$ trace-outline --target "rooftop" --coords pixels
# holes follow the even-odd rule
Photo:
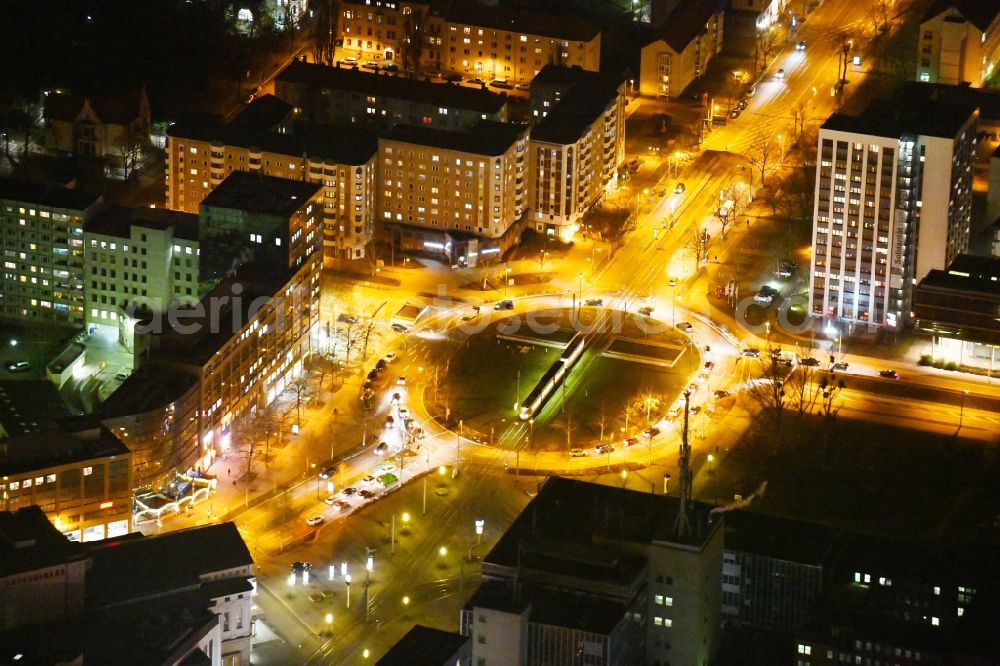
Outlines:
[[[1000,12],[1000,0],[937,0],[926,13],[921,22],[925,22],[954,7],[960,14],[981,31],[985,32]]]
[[[615,82],[605,74],[582,69],[578,64],[570,67],[546,64],[531,81],[532,86],[538,84],[545,85],[566,86],[570,87],[578,85],[593,87],[609,87],[615,90],[621,82]]]
[[[128,417],[142,414],[155,409],[161,408],[175,401],[187,391],[198,381],[196,376],[170,367],[151,367],[144,365],[131,374],[108,398],[99,408],[100,418],[109,418]]]
[[[61,564],[84,557],[82,546],[67,539],[50,521],[40,507],[32,505],[20,509],[16,512],[4,511],[0,512],[0,578]]]
[[[376,666],[441,666],[456,655],[471,638],[460,634],[436,629],[422,625],[414,625],[383,657],[376,662]]]
[[[580,139],[591,125],[600,118],[615,101],[618,95],[616,90],[607,88],[579,85],[572,88],[533,128],[531,138],[536,141],[560,144],[570,144]]]
[[[979,88],[964,84],[960,85],[937,83],[923,83],[915,81],[907,81],[900,86],[894,95],[894,99],[903,104],[921,105],[928,101],[935,102],[941,102],[979,108],[981,120],[1000,121],[1000,92],[991,88]]]
[[[444,13],[446,20],[456,24],[504,30],[557,39],[589,42],[601,34],[600,28],[586,20],[576,17],[543,12],[521,7],[481,5],[475,2],[450,3]]]
[[[187,589],[198,589],[203,585],[202,578],[207,575],[253,565],[253,559],[235,524],[228,522],[197,527],[151,536],[132,535],[85,544],[88,553],[94,562],[87,574],[87,603],[90,608],[108,607]],[[245,578],[237,577],[234,590],[246,588]]]
[[[27,381],[3,380],[0,384],[0,439],[5,434],[10,437],[47,430],[53,426],[57,420],[70,414],[54,384],[48,380]]]
[[[526,609],[530,609],[528,616],[530,622],[607,635],[622,621],[626,611],[626,604],[538,586],[522,586],[520,595],[515,595],[511,587],[504,582],[496,581],[485,581],[465,604],[465,609],[484,608],[514,614],[521,614]]]
[[[824,564],[835,550],[842,533],[840,529],[742,510],[725,512],[725,550],[734,551],[763,556],[779,560],[819,566]]]
[[[105,429],[93,429],[71,432],[60,427],[55,427],[44,431],[31,433],[7,439],[0,446],[0,476],[12,476],[39,471],[52,467],[108,457],[129,454],[129,450],[121,442]]]
[[[713,15],[722,13],[724,8],[722,0],[704,0],[697,2],[681,2],[676,6],[664,22],[659,35],[669,47],[676,53],[681,53],[691,42],[697,36],[705,31],[706,25]]]
[[[289,217],[309,200],[322,190],[322,184],[300,181],[296,181],[254,173],[233,170],[221,184],[209,193],[201,203],[202,208],[222,208]]]
[[[173,228],[175,237],[193,241],[198,239],[198,215],[162,208],[109,206],[96,215],[87,226],[88,232],[128,239],[132,226],[156,229]]]
[[[975,105],[955,103],[936,100],[927,100],[917,105],[908,100],[889,101],[881,100],[872,103],[858,116],[835,113],[823,124],[822,129],[889,138],[899,138],[907,134],[945,138],[955,138],[962,128],[977,111]]]
[[[89,103],[94,112],[101,121],[112,124],[123,125],[133,122],[140,116],[143,93],[140,91],[130,95],[100,96],[90,96],[59,92],[52,92],[45,96],[43,113],[44,118],[71,122],[76,120],[85,103]]]
[[[389,140],[461,152],[490,156],[499,156],[505,153],[515,142],[524,137],[528,130],[526,125],[488,121],[481,121],[470,129],[463,131],[454,131],[415,125],[396,125],[383,138]]]
[[[961,254],[956,257],[946,269],[932,269],[920,282],[917,288],[928,288],[950,290],[961,292],[973,292],[994,297],[1000,297],[1000,258]]]
[[[80,211],[83,211],[101,200],[100,195],[90,194],[74,189],[7,178],[0,178],[0,201],[32,203],[42,206]]]
[[[335,67],[293,60],[276,78],[276,83],[293,83],[357,93],[361,95],[382,97],[491,114],[499,113],[507,103],[507,96],[484,89],[428,81],[372,72],[358,68]]]

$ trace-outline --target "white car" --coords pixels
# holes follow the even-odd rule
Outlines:
[[[320,515],[314,515],[306,518],[306,523],[310,526],[316,526],[320,525],[324,522],[324,518]]]
[[[356,57],[351,56],[343,59],[342,62],[347,65],[352,66],[356,65],[358,62],[358,58]]]
[[[407,382],[406,377],[404,376],[400,376],[396,381],[396,385],[401,386],[405,386]]]
[[[688,322],[681,322],[676,325],[676,328],[686,333],[693,333],[694,329],[693,325]]]
[[[410,411],[408,408],[404,407],[400,407],[398,411],[400,417],[404,419],[405,419],[410,416]]]
[[[696,378],[697,382],[702,384],[706,382],[708,380],[709,376],[708,372],[704,372],[699,374]]]
[[[386,363],[392,363],[399,359],[396,352],[390,352],[383,357]]]

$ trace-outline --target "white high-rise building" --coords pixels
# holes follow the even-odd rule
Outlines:
[[[820,129],[813,222],[810,312],[842,332],[851,333],[858,325],[872,331],[882,327],[896,331],[910,319],[911,287],[932,269],[941,269],[968,247],[971,217],[973,160],[978,109],[964,105],[929,101],[919,105],[881,102],[855,117],[834,113]]]

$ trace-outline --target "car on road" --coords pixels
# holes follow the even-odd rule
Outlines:
[[[385,421],[385,428],[392,428],[395,424],[395,420],[393,416],[391,415],[387,415]]]
[[[596,447],[595,452],[599,455],[604,454],[608,454],[613,453],[615,449],[612,445],[608,444],[603,444]]]
[[[380,359],[373,368],[378,372],[382,372],[387,366],[388,364],[384,359]]]
[[[312,564],[308,562],[297,561],[290,564],[290,569],[292,574],[301,574],[308,571],[312,570]]]
[[[114,375],[114,379],[118,381],[124,381],[128,378],[128,374],[122,373],[118,373]]]
[[[363,489],[358,492],[359,496],[365,499],[372,499],[376,497],[376,493],[370,490]]]
[[[661,433],[660,428],[651,427],[644,430],[643,435],[645,438],[650,439]]]
[[[837,362],[833,364],[832,369],[835,371],[847,371],[849,364],[846,362],[840,361],[842,362]]]
[[[699,388],[699,384],[692,382],[693,383],[689,384],[687,389],[690,394],[693,394],[697,392]]]
[[[405,375],[403,376],[399,376],[396,381],[396,385],[399,386],[406,386],[407,380]]]
[[[805,41],[799,41],[796,45],[796,47],[795,47],[797,51],[803,51],[805,50],[807,45]]]
[[[686,191],[686,186],[682,181],[675,186],[675,191],[674,189],[675,194],[682,194]]]
[[[332,495],[327,497],[322,501],[328,505],[333,506],[336,502],[337,501],[335,496]]]
[[[25,360],[21,360],[17,361],[10,361],[6,363],[6,369],[11,373],[25,372],[31,369],[31,365],[29,361]]]
[[[579,448],[572,448],[569,452],[570,457],[586,457],[587,455],[583,449]]]
[[[785,72],[783,68],[779,68],[775,74],[775,78],[780,79],[784,79],[785,77]]]
[[[729,397],[730,393],[726,390],[720,389],[713,392],[716,399],[721,399]]]
[[[400,333],[406,333],[408,329],[404,325],[396,323],[392,323],[390,328],[393,332]]]
[[[796,262],[789,260],[781,260],[778,264],[776,273],[779,277],[786,278],[790,278],[798,267]]]
[[[353,487],[345,487],[341,492],[342,496],[349,497],[357,493],[357,488]]]
[[[729,112],[728,117],[731,119],[737,119],[741,113],[741,111],[738,106],[736,107],[735,107]]]
[[[589,299],[584,302],[586,306],[594,307],[598,307],[603,305],[603,299],[597,298]]]
[[[392,463],[387,461],[379,465],[376,469],[376,474],[383,474],[394,473],[396,470],[396,466]]]
[[[404,419],[405,419],[410,416],[410,411],[408,408],[404,407],[400,407],[398,411],[400,417]]]
[[[703,367],[705,372],[710,372],[713,370],[715,366],[715,362],[711,361],[707,361],[704,365]]]
[[[648,306],[644,306],[644,307],[639,308],[638,312],[643,315],[647,317],[651,315],[654,310],[653,308]]]
[[[494,305],[494,310],[500,311],[501,310],[514,310],[514,304],[512,300],[501,300]]]
[[[683,411],[684,407],[683,401],[680,401],[672,406],[668,412],[668,418],[675,418],[679,416]]]
[[[692,333],[694,329],[693,325],[688,322],[680,322],[675,326],[680,330],[686,333]]]
[[[668,285],[671,287],[675,287],[677,284],[677,278],[675,277],[670,277],[668,280]]]
[[[696,376],[696,381],[701,384],[706,383],[710,376],[708,372],[703,372]]]
[[[382,66],[383,70],[395,73],[399,71],[399,67],[395,63],[389,62]]]
[[[760,358],[760,353],[758,349],[754,348],[744,348],[741,354],[745,357],[756,358]]]
[[[389,352],[384,356],[382,360],[386,362],[387,364],[392,363],[398,360],[398,356],[396,352]]]
[[[699,405],[693,405],[695,406],[691,406],[689,412],[691,416],[697,415],[701,411],[702,407]]]
[[[628,447],[632,446],[638,443],[638,439],[635,437],[627,437],[623,439],[623,446]]]
[[[328,479],[332,477],[338,470],[339,466],[338,465],[334,465],[323,468],[319,474],[319,479]]]
[[[341,63],[351,66],[357,65],[358,61],[357,57],[350,56],[342,59]]]
[[[899,379],[899,374],[894,370],[890,369],[886,369],[879,372],[879,376],[884,378],[895,379]]]
[[[361,481],[361,483],[370,485],[376,483],[376,476],[373,474],[367,474]]]
[[[763,285],[754,297],[755,303],[763,305],[770,305],[780,294],[777,290],[767,285]]]
[[[391,402],[394,406],[395,405],[399,403],[401,399],[401,397],[400,393],[396,392],[392,394],[391,398]]]
[[[374,448],[373,452],[377,455],[386,455],[388,452],[388,446],[386,442],[381,442]]]
[[[319,515],[314,515],[307,518],[306,521],[307,525],[312,526],[318,526],[324,522],[323,516]]]
[[[342,511],[351,507],[350,503],[342,500],[336,500],[333,505],[338,511]]]
[[[821,364],[816,358],[812,357],[808,357],[800,360],[800,364],[807,367],[815,367]]]

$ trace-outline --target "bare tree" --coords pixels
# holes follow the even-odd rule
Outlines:
[[[747,160],[751,166],[758,170],[760,174],[760,182],[762,187],[766,186],[766,178],[771,158],[773,155],[774,145],[769,134],[758,138],[750,148],[747,155]]]
[[[338,33],[339,11],[340,7],[338,0],[319,0],[311,4],[310,8],[312,13],[311,30],[312,44],[314,61],[330,66],[334,64],[336,41]]]
[[[328,376],[333,376],[339,368],[339,364],[334,359],[332,353],[321,352],[313,355],[310,371],[316,382],[316,392],[317,394],[322,392],[325,381]]]
[[[707,249],[709,244],[710,236],[706,229],[692,229],[688,231],[684,241],[684,248],[691,251],[695,255],[696,266],[701,267],[707,257]]]
[[[403,17],[402,36],[399,53],[402,71],[408,73],[414,78],[419,78],[422,70],[422,64],[421,60],[424,37],[423,32],[425,28],[426,17],[424,12],[416,7],[411,7],[411,12]]]
[[[782,442],[785,411],[789,403],[785,387],[785,374],[779,361],[779,357],[768,352],[768,357],[759,359],[760,376],[747,379],[746,393],[759,407],[766,423],[768,424],[772,438],[772,452],[776,453]]]
[[[263,456],[266,462],[269,453],[269,449],[273,439],[280,437],[280,415],[273,405],[246,412],[232,422],[231,426],[233,439],[236,443],[236,448],[246,467],[245,473],[248,483],[252,478],[252,463],[257,459]]]
[[[887,31],[888,27],[890,10],[892,6],[892,0],[873,0],[872,4],[867,13],[866,17],[872,26],[873,32],[877,35],[881,34]]]
[[[776,44],[776,39],[774,30],[770,28],[757,31],[755,54],[755,71],[756,69],[756,62],[758,54],[762,58],[761,71],[766,70],[769,56],[774,52]]]
[[[128,181],[140,163],[144,152],[149,142],[149,135],[140,127],[134,124],[130,124],[124,128],[117,141],[117,147],[123,170],[123,180]]]
[[[295,396],[296,421],[297,425],[302,423],[301,412],[302,401],[309,396],[309,390],[308,375],[305,373],[301,373],[286,384],[287,389],[293,392]]]

